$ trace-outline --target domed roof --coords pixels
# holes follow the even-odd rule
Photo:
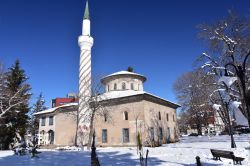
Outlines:
[[[140,79],[144,82],[146,81],[146,77],[140,74],[132,72],[126,71],[121,71],[114,73],[106,76],[101,79],[101,82],[104,83],[106,82],[106,80],[113,77],[126,76],[136,77]]]

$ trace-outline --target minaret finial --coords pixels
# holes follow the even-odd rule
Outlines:
[[[90,19],[89,14],[88,0],[86,0],[86,3],[84,15],[84,19]]]

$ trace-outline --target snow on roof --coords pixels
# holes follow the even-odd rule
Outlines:
[[[125,74],[131,75],[135,75],[145,77],[142,75],[137,73],[126,71],[120,71],[115,73],[114,73],[107,76],[106,77],[117,75],[127,75]]]
[[[142,77],[144,81],[146,81],[146,77],[140,74],[132,72],[126,71],[120,71],[106,76],[103,78],[102,79],[102,80],[108,78],[109,77],[121,75],[132,75]]]
[[[36,115],[48,113],[51,113],[57,110],[57,109],[71,106],[75,106],[79,104],[77,103],[70,103],[68,104],[63,105],[56,107],[50,108],[46,110],[35,113],[33,114]]]
[[[103,94],[102,94],[101,98],[104,100],[114,99],[119,98],[131,96],[143,94],[146,94],[160,99],[165,101],[169,102],[178,106],[180,106],[179,104],[169,101],[160,97],[144,91],[127,90],[122,90],[124,91],[110,91]]]
[[[115,91],[110,91],[103,94],[102,93],[102,98],[105,100],[109,99],[113,99],[118,98],[130,96],[141,94],[142,94],[146,93],[143,91],[127,90],[123,90],[119,91],[117,90]]]
[[[154,95],[146,92],[144,91],[127,90],[122,90],[124,91],[110,91],[105,93],[101,95],[100,96],[100,100],[106,100],[119,98],[133,96],[143,94],[147,94],[160,99],[171,103],[176,105],[179,106],[178,104],[167,100]],[[68,107],[71,106],[75,106],[79,104],[77,103],[70,103],[68,104],[67,104],[60,106],[48,109],[40,112],[34,113],[34,115],[38,115],[42,114],[55,112],[57,109],[62,108]]]

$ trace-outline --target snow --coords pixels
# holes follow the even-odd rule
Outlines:
[[[105,76],[105,78],[118,75],[134,75],[144,77],[146,77],[142,75],[137,73],[126,71],[121,71]]]
[[[69,107],[70,106],[75,106],[79,104],[77,103],[71,103],[63,105],[56,107],[55,107],[42,111],[41,111],[33,114],[36,115],[48,113],[51,113],[55,111],[59,108]]]
[[[120,90],[122,91],[117,90],[115,91],[110,91],[103,94],[101,98],[105,99],[103,100],[108,99],[112,99],[116,98],[125,97],[136,95],[147,93],[145,91],[141,91],[129,90]]]
[[[222,76],[219,80],[219,82],[223,82],[228,86],[226,87],[230,87],[237,79],[237,77],[236,77]]]
[[[235,121],[237,125],[244,126],[248,126],[248,122],[247,118],[243,115],[239,108],[239,107],[241,104],[241,102],[235,101],[234,100],[231,104],[234,112],[235,117]]]
[[[249,154],[250,146],[249,142],[250,138],[250,135],[234,135],[235,140],[237,147],[236,149],[230,149],[230,137],[226,135],[222,136],[215,136],[207,137],[209,136],[189,137],[191,136],[182,137],[180,143],[166,144],[160,147],[152,148],[144,147],[144,154],[148,148],[149,152],[148,165],[156,166],[178,166],[189,165],[196,166],[195,156],[199,156],[203,165],[204,166],[219,165],[224,165],[228,166],[233,165],[233,161],[229,159],[221,158],[222,161],[217,161],[213,160],[211,154],[210,149],[217,149],[224,150],[233,151],[235,155],[240,157],[244,157],[245,159],[242,164],[250,166],[250,152]],[[67,165],[82,166],[90,166],[90,151],[86,150],[82,151],[68,150],[67,151],[51,150],[38,150],[43,152],[38,154],[39,158],[31,158],[28,155],[24,156],[19,156],[13,155],[13,151],[0,151],[0,165],[5,165],[12,166],[17,165],[42,166],[46,165],[53,166]],[[136,152],[136,147],[113,147],[101,148],[97,147],[97,154],[101,165],[110,166],[120,165],[121,166],[130,166],[139,165],[139,157]]]
[[[214,110],[215,109],[217,111],[219,111],[221,107],[221,105],[216,104],[212,104],[214,105],[212,106]]]
[[[239,107],[241,104],[241,102],[235,101],[234,100],[231,104],[236,108],[240,108]]]
[[[237,125],[246,126],[248,126],[248,120],[247,119],[237,107],[235,110],[234,108],[235,117],[235,121]]]
[[[178,104],[167,100],[160,97],[144,91],[128,90],[117,90],[115,91],[110,91],[103,94],[102,94],[100,98],[103,100],[113,99],[125,97],[137,95],[146,94],[160,99],[174,104],[178,106],[179,106]]]
[[[171,103],[176,105],[179,106],[178,104],[167,100],[159,97],[155,95],[148,93],[144,91],[128,90],[117,90],[115,91],[110,91],[105,93],[101,95],[100,94],[99,100],[104,100],[120,98],[125,97],[131,96],[138,95],[146,94],[160,99]],[[34,115],[38,115],[42,114],[55,112],[58,108],[63,108],[71,106],[76,106],[79,104],[77,103],[69,103],[64,105],[52,108],[42,111],[35,113],[34,114]]]
[[[105,83],[106,78],[113,77],[111,76],[125,75],[130,75],[131,76],[132,75],[141,77],[144,83],[146,81],[146,77],[140,74],[132,72],[126,71],[120,71],[115,73],[114,73],[106,76],[101,79],[102,84],[104,81]]]

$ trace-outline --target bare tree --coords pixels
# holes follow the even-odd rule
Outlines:
[[[65,112],[67,113],[65,114],[73,115],[76,121],[76,130],[74,143],[77,147],[79,141],[82,145],[87,139],[87,145],[88,149],[90,148],[93,134],[94,132],[94,122],[97,117],[101,117],[105,119],[107,121],[112,121],[110,111],[111,107],[109,107],[110,103],[106,101],[107,97],[103,93],[103,87],[99,81],[99,79],[93,79],[92,82],[92,86],[87,88],[91,89],[91,94],[82,94],[82,95],[78,97],[81,98],[83,102],[85,112],[81,112],[78,108],[74,111]]]
[[[134,106],[131,106],[131,107],[127,109],[132,110],[133,117],[135,121],[135,126],[136,132],[135,137],[137,145],[137,155],[139,152],[140,148],[138,140],[139,135],[141,135],[141,130],[144,125],[143,121],[141,120],[140,119],[141,113],[138,109],[137,111]]]
[[[217,81],[225,75],[232,76],[237,78],[237,80],[233,86],[229,86],[230,90],[230,98],[241,102],[242,112],[248,119],[249,126],[250,124],[250,95],[246,95],[249,93],[249,82],[250,74],[248,68],[249,68],[250,52],[250,18],[241,16],[236,13],[236,12],[229,10],[229,16],[225,19],[223,19],[215,23],[211,24],[203,24],[198,26],[200,30],[198,36],[202,39],[207,43],[208,47],[207,53],[203,53],[199,59],[201,63],[202,69],[209,75],[213,75]],[[223,88],[226,89],[226,87]]]
[[[185,73],[177,79],[174,85],[174,90],[176,94],[178,102],[182,105],[181,110],[185,116],[181,116],[181,118],[185,118],[185,122],[189,125],[191,126],[195,126],[197,129],[198,134],[201,135],[202,133],[202,127],[206,127],[208,124],[208,118],[212,110],[212,108],[209,102],[210,102],[208,97],[212,90],[214,83],[212,79],[208,77],[204,77],[204,73],[200,70],[198,70],[199,71]]]

